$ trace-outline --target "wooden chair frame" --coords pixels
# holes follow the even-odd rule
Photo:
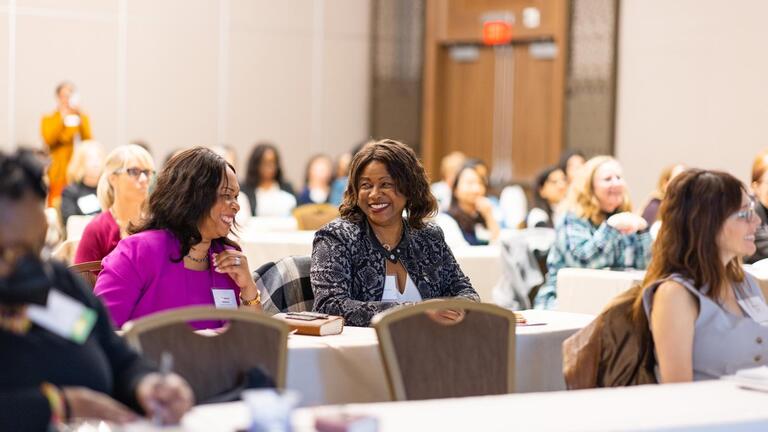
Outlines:
[[[507,358],[509,359],[507,366],[507,382],[506,388],[508,393],[513,393],[515,389],[515,382],[516,318],[513,312],[493,304],[472,302],[468,300],[447,299],[449,300],[429,301],[406,307],[396,308],[377,314],[372,320],[372,325],[376,330],[379,341],[379,348],[384,365],[391,397],[395,401],[408,401],[405,385],[395,351],[395,347],[390,330],[390,325],[401,320],[430,311],[453,309],[486,313],[504,318],[508,321],[510,329],[508,340]]]
[[[255,323],[276,329],[280,332],[280,337],[286,341],[290,331],[288,325],[279,320],[262,313],[236,309],[219,309],[209,306],[194,306],[190,307],[180,308],[147,316],[137,320],[126,322],[122,328],[124,338],[128,344],[140,352],[142,352],[140,337],[144,332],[156,329],[168,325],[201,320],[231,320]],[[287,343],[279,348],[278,359],[278,369],[275,384],[278,389],[285,389],[287,356]],[[223,336],[227,330],[224,330],[221,334],[213,336],[199,333],[190,327],[189,331],[202,338]]]

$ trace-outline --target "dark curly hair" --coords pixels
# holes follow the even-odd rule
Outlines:
[[[128,227],[131,234],[154,229],[167,229],[180,241],[180,255],[176,258],[169,258],[174,262],[180,262],[189,252],[192,246],[200,242],[202,238],[198,225],[207,215],[218,199],[218,190],[222,179],[226,179],[226,169],[230,168],[235,173],[235,169],[220,156],[205,147],[196,147],[181,152],[170,159],[158,176],[154,192],[150,195],[143,221],[136,227]],[[239,245],[225,237],[213,240],[240,249]]]
[[[359,222],[365,217],[358,205],[359,179],[364,169],[371,161],[377,161],[385,165],[396,186],[397,191],[406,197],[407,222],[412,229],[422,229],[425,225],[425,218],[435,216],[437,212],[437,202],[430,189],[429,179],[423,166],[414,152],[409,146],[391,139],[385,139],[377,142],[372,142],[364,146],[353,158],[350,164],[350,170],[349,181],[339,210],[341,218],[354,222]]]
[[[14,154],[10,155],[0,152],[0,174],[0,197],[8,199],[12,201],[20,201],[27,192],[32,193],[41,200],[45,199],[47,192],[47,188],[44,181],[44,166],[33,152],[26,150],[19,150]]]

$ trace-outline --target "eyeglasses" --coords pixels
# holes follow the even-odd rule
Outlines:
[[[125,173],[134,178],[139,179],[142,174],[146,176],[147,178],[151,178],[155,173],[155,171],[150,169],[143,169],[132,167],[133,168],[128,168],[117,170],[116,173],[119,174]]]
[[[732,214],[738,219],[742,219],[749,223],[753,221],[756,215],[755,208],[755,201],[750,199],[747,209],[740,210]]]

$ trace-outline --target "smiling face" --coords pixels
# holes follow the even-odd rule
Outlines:
[[[455,195],[459,205],[470,207],[474,207],[478,199],[486,195],[486,187],[483,178],[474,168],[466,168],[461,171],[456,181]]]
[[[237,199],[240,191],[236,175],[233,170],[227,166],[225,175],[219,185],[217,191],[217,199],[198,228],[204,240],[211,240],[217,238],[226,237],[230,232],[234,223],[235,215],[240,209]]]
[[[594,195],[598,201],[601,210],[606,213],[613,213],[624,201],[626,188],[622,170],[618,162],[611,160],[604,163],[597,168],[594,173],[592,183]]]
[[[364,167],[359,177],[357,187],[358,191],[357,204],[372,225],[382,227],[392,227],[401,224],[402,214],[408,199],[397,190],[396,185],[385,164],[374,160]]]
[[[560,202],[564,198],[567,191],[568,184],[567,182],[565,173],[560,169],[556,169],[549,174],[539,192],[540,196],[546,200],[550,205],[554,205]]]
[[[739,210],[726,219],[716,238],[716,243],[719,249],[722,260],[726,263],[735,257],[740,257],[749,256],[755,253],[756,249],[755,242],[755,233],[760,223],[760,219],[754,212],[753,204],[746,193],[742,193],[742,204]]]

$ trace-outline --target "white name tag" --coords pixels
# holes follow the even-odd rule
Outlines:
[[[768,306],[758,295],[744,299],[736,299],[744,311],[755,321],[765,326],[768,326]]]
[[[79,198],[77,201],[77,204],[81,212],[85,215],[89,215],[97,212],[101,209],[100,204],[98,198],[95,194],[90,194]]]
[[[33,304],[28,306],[28,316],[32,322],[47,330],[64,338],[82,344],[89,336],[97,318],[96,312],[74,299],[53,288],[48,295],[46,307]]]
[[[234,289],[223,289],[213,288],[212,291],[216,308],[223,309],[237,309],[238,306]]]

